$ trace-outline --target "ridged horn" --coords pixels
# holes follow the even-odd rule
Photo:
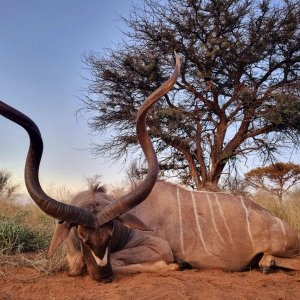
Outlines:
[[[130,210],[145,200],[150,193],[157,180],[159,168],[156,154],[146,129],[146,119],[147,113],[152,105],[159,99],[172,89],[180,73],[180,57],[175,52],[176,63],[174,72],[167,81],[163,84],[149,96],[141,106],[137,114],[136,125],[137,136],[142,149],[145,155],[148,165],[148,170],[147,175],[143,182],[134,190],[114,202],[110,205],[105,207],[98,219],[98,225],[102,225],[108,222]]]
[[[60,202],[48,196],[41,187],[38,174],[39,172],[39,167],[43,151],[43,141],[39,129],[35,123],[28,117],[14,108],[1,101],[0,102],[0,114],[10,120],[16,123],[25,129],[29,135],[30,143],[25,166],[25,183],[29,194],[42,211],[56,219],[80,225],[88,226],[96,228],[97,226],[96,219],[93,214],[90,214],[87,210]]]

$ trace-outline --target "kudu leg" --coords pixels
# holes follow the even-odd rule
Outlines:
[[[133,264],[122,266],[117,266],[113,267],[114,271],[115,271],[120,274],[121,273],[156,273],[170,271],[179,271],[179,267],[178,264],[174,263],[167,263],[164,261],[158,261],[156,262],[146,262],[139,264]]]
[[[285,268],[295,270],[300,270],[300,256],[290,257],[291,258],[272,256],[274,255],[265,254],[262,258],[259,263],[259,265],[263,273],[266,274],[270,273],[272,267],[278,267]]]
[[[85,274],[86,270],[86,264],[85,264],[83,256],[81,252],[77,253],[76,252],[75,255],[68,253],[67,258],[66,256],[68,263],[69,267],[69,271],[68,275],[71,276],[81,276]]]
[[[125,249],[111,254],[111,262],[114,270],[120,271],[137,272],[153,272],[171,270],[179,270],[178,264],[173,263],[174,259],[171,249],[168,243],[160,238],[148,235],[150,236],[138,236],[132,239],[128,244]]]
[[[66,245],[67,245],[67,254],[66,258],[68,263],[69,269],[69,276],[81,276],[85,274],[86,272],[86,265],[84,259],[82,250],[81,245],[77,236],[77,232],[74,227],[70,232]]]

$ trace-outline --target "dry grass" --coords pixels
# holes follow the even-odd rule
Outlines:
[[[47,246],[50,240],[55,224],[52,218],[49,217],[43,213],[33,204],[19,205],[12,201],[1,199],[0,204],[0,253],[5,254],[11,254],[19,252],[35,251],[43,249]]]
[[[46,274],[50,274],[61,271],[66,269],[67,265],[65,259],[65,247],[60,247],[53,257],[52,259],[46,259],[46,251],[35,253],[28,254],[6,255],[0,254],[0,266],[2,271],[0,271],[0,276],[5,276],[5,268],[13,267],[29,267],[34,269],[42,273]]]
[[[296,190],[288,195],[281,204],[276,197],[264,192],[258,193],[254,198],[255,201],[266,208],[270,211],[276,216],[284,220],[290,224],[294,229],[300,233],[300,190]]]
[[[59,249],[52,259],[46,259],[46,249],[50,242],[55,225],[54,219],[48,216],[39,209],[33,202],[28,204],[23,205],[18,203],[12,199],[4,199],[3,196],[0,200],[0,276],[5,274],[4,269],[10,266],[25,266],[33,268],[43,273],[47,274],[58,271],[65,268],[66,265],[64,260],[65,254],[64,246]],[[59,194],[59,198],[70,199],[71,193],[65,189],[58,191],[52,191],[52,195],[55,193]],[[26,251],[32,251],[31,249],[37,252],[27,254]],[[18,234],[23,235],[22,239],[18,239]],[[18,245],[17,242],[22,242],[22,245]],[[26,242],[26,237],[28,240],[28,245]],[[27,238],[28,231],[30,233]]]

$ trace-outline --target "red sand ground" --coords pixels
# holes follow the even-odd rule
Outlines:
[[[68,277],[66,273],[57,273],[53,275],[40,274],[36,270],[25,267],[5,267],[0,273],[0,300],[7,300],[20,299],[29,300],[88,299],[125,299],[141,300],[146,299],[161,299],[165,300],[172,299],[250,299],[300,299],[300,272],[284,271],[280,270],[268,275],[263,275],[257,270],[240,273],[229,273],[218,270],[200,270],[172,271],[160,273],[116,274],[114,281],[108,284],[98,283],[92,280],[87,276],[78,278]]]

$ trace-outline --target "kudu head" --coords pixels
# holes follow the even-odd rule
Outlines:
[[[29,194],[42,211],[58,220],[58,229],[52,239],[49,251],[49,256],[51,256],[61,242],[68,237],[70,231],[73,226],[77,226],[77,233],[79,238],[86,263],[90,263],[89,273],[94,279],[107,282],[112,280],[112,270],[109,259],[110,249],[110,242],[114,233],[114,226],[116,218],[129,227],[145,230],[145,225],[128,213],[126,213],[146,199],[156,182],[158,173],[158,164],[156,154],[146,129],[146,115],[151,106],[160,98],[172,89],[180,72],[180,61],[179,57],[176,53],[176,64],[175,69],[170,78],[149,96],[141,106],[138,112],[136,122],[136,129],[139,142],[147,160],[148,164],[148,172],[146,177],[137,188],[119,199],[112,201],[107,201],[107,205],[102,206],[99,213],[95,213],[87,207],[79,207],[60,202],[48,196],[43,190],[40,185],[38,173],[43,150],[43,141],[39,130],[36,124],[27,116],[1,101],[0,102],[0,114],[23,127],[28,132],[30,139],[30,144],[26,160],[25,169],[25,183]]]

